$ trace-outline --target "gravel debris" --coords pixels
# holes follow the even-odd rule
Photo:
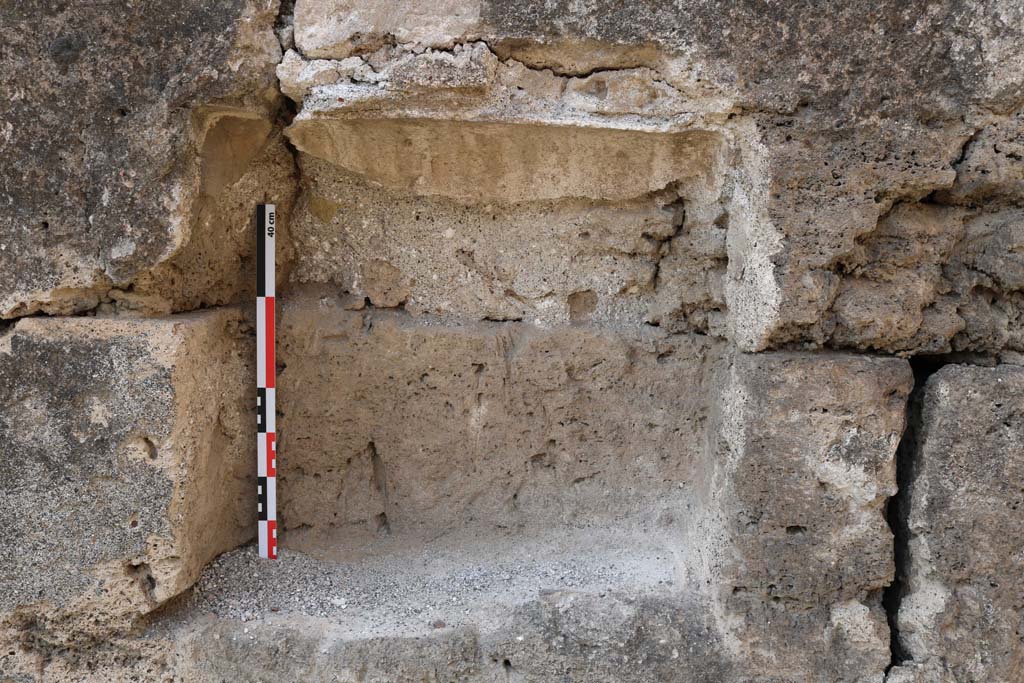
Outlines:
[[[209,564],[193,591],[185,598],[182,613],[202,613],[245,622],[297,615],[327,619],[344,632],[360,637],[418,633],[470,624],[482,629],[506,623],[516,605],[535,599],[547,591],[574,590],[604,594],[613,591],[671,590],[679,571],[676,559],[666,549],[667,543],[622,531],[588,530],[568,536],[564,533],[532,538],[448,538],[425,543],[408,542],[405,548],[400,538],[386,544],[394,550],[352,561],[339,561],[304,553],[284,545],[277,561],[260,560],[253,545],[224,554]],[[330,548],[319,554],[331,557]]]

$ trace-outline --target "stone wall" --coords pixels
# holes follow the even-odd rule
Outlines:
[[[0,509],[0,681],[625,681],[954,683],[1024,680],[1024,556],[1024,7],[1006,0],[850,3],[568,2],[279,0],[16,3],[0,9],[8,92],[0,105]],[[278,204],[278,400],[281,560],[254,557],[253,214],[257,202]]]

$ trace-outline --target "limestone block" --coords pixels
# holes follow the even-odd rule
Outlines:
[[[1024,241],[1024,214],[1017,208],[980,212],[954,206],[908,203],[897,205],[880,220],[876,229],[858,239],[856,246],[842,260],[836,273],[829,272],[819,282],[829,289],[831,303],[818,330],[827,334],[830,345],[902,354],[964,352],[999,353],[1024,349],[1024,281],[1021,276],[1024,266],[1019,250]]]
[[[60,315],[93,309],[102,303],[160,313],[234,301],[246,290],[253,203],[266,197],[281,204],[282,216],[291,200],[293,164],[272,124],[280,97],[275,90],[274,69],[282,53],[272,29],[278,3],[249,0],[209,3],[149,1],[139,3],[99,2],[56,7],[48,3],[14,3],[0,9],[0,20],[12,38],[0,61],[10,78],[0,106],[0,148],[6,160],[0,173],[0,271],[17,274],[0,282],[0,317],[15,317],[39,311]]]
[[[897,200],[916,201],[936,189],[950,186],[956,176],[951,165],[968,133],[959,128],[942,131],[909,129],[891,124],[822,129],[781,118],[759,119],[745,138],[747,160],[740,169],[740,201],[731,224],[727,300],[735,318],[736,340],[746,350],[761,350],[794,340],[828,344],[836,324],[828,312],[837,295],[842,273],[841,263],[856,250],[859,239],[872,232]]]
[[[383,310],[347,311],[336,294],[310,295],[283,302],[278,351],[282,368],[278,392],[283,414],[278,423],[281,464],[280,498],[282,523],[286,528],[343,529],[349,538],[386,531],[430,537],[462,528],[542,528],[635,518],[652,523],[681,506],[701,452],[706,370],[722,345],[700,336],[668,337],[657,330],[613,333],[591,326],[546,329],[523,323],[473,323],[448,327]]]
[[[905,661],[891,673],[889,681],[918,680],[929,683],[977,680],[1014,680],[1019,677],[1024,651],[1019,635],[1024,579],[1020,568],[1024,562],[1024,409],[1024,368],[1002,365],[990,368],[952,365],[943,368],[929,378],[922,394],[912,451],[908,453],[910,473],[904,511],[910,548],[898,614],[898,637]]]
[[[713,184],[718,136],[698,131],[668,135],[636,130],[599,129],[591,127],[444,121],[311,118],[300,120],[289,129],[289,137],[299,150],[318,156],[347,171],[357,173],[382,186],[418,195],[451,197],[462,202],[514,202],[555,199],[565,197],[620,201],[662,189],[671,184]]]
[[[722,364],[714,382],[718,389],[708,440],[712,444],[699,486],[701,503],[693,534],[714,600],[714,614],[725,647],[752,680],[877,681],[889,661],[889,636],[880,595],[893,577],[892,537],[885,516],[886,500],[895,493],[895,452],[903,432],[905,403],[913,381],[907,361],[836,354],[765,353],[753,355],[737,354]]]
[[[745,202],[762,208],[744,211],[741,204],[730,207],[730,246],[726,296],[736,340],[744,348],[763,349],[790,342],[900,354],[1019,351],[1022,333],[1019,243],[1022,223],[1020,210],[999,202],[981,207],[924,200],[926,194],[961,186],[954,165],[963,145],[973,148],[966,131],[908,133],[876,128],[855,129],[834,133],[811,133],[786,126],[768,136],[780,142],[761,167],[754,165],[741,172]],[[938,193],[943,202],[955,199],[951,193]]]
[[[313,183],[335,186],[330,202],[373,206],[378,185],[390,192],[389,207],[407,195],[443,198],[496,215],[495,206],[574,197],[614,205],[676,191],[689,215],[702,214],[723,232],[723,247],[710,255],[701,248],[674,251],[684,259],[657,259],[657,279],[577,258],[563,273],[580,272],[567,292],[539,290],[541,298],[508,285],[507,269],[485,267],[490,277],[462,270],[462,280],[474,285],[451,296],[425,291],[438,273],[422,277],[422,253],[436,249],[437,242],[402,250],[375,238],[362,258],[347,256],[340,281],[359,294],[358,273],[367,262],[383,261],[403,272],[412,307],[461,316],[571,320],[569,296],[597,297],[597,319],[650,322],[731,337],[743,350],[756,351],[791,343],[896,353],[1019,352],[1019,290],[999,284],[999,271],[984,271],[957,257],[970,240],[1006,243],[1013,259],[1017,217],[1004,202],[986,210],[952,205],[969,173],[997,178],[1012,196],[1013,122],[1005,117],[974,135],[961,120],[922,128],[878,120],[842,126],[784,116],[755,115],[730,124],[720,104],[706,98],[699,104],[651,68],[612,69],[581,77],[559,75],[513,60],[495,62],[494,48],[478,42],[443,51],[409,52],[402,46],[383,48],[367,56],[307,62],[296,56],[279,71],[286,89],[302,99],[302,108],[287,135],[306,154],[305,169]],[[304,228],[315,234],[306,263],[353,238],[305,221]],[[1010,151],[981,158],[990,143]],[[305,270],[303,281],[324,281],[326,275]],[[366,222],[364,209],[339,219]],[[633,296],[638,288],[656,290],[653,297]],[[444,213],[424,204],[417,215]],[[431,258],[450,273],[460,266]],[[468,295],[483,305],[452,302]],[[527,277],[545,284],[544,269]],[[646,153],[648,141],[660,152]],[[368,187],[355,189],[359,177]]]
[[[305,681],[364,681],[376,683],[412,683],[417,681],[499,683],[510,680],[538,682],[561,678],[606,683],[661,681],[734,681],[732,670],[706,621],[707,615],[693,601],[657,596],[596,595],[573,591],[552,591],[517,608],[509,621],[495,628],[444,627],[423,635],[370,637],[358,640],[345,638],[331,624],[315,619],[284,619],[256,625],[240,638],[237,622],[221,620],[203,624],[182,640],[177,650],[183,676],[198,683],[218,681],[241,672],[247,677],[260,680],[297,672]]]
[[[335,59],[371,53],[392,41],[415,49],[442,48],[482,39],[503,56],[561,73],[581,74],[600,69],[644,66],[664,68],[669,79],[696,92],[725,94],[748,111],[792,112],[804,106],[810,115],[841,110],[863,118],[912,113],[924,120],[956,116],[978,102],[998,110],[1020,100],[1022,8],[1011,2],[957,2],[946,0],[925,9],[892,0],[878,4],[851,3],[832,13],[810,13],[801,5],[742,5],[694,4],[683,7],[661,0],[626,3],[602,0],[582,4],[571,0],[510,3],[499,0],[417,0],[357,2],[350,0],[296,0],[294,34],[298,49],[310,58]]]
[[[721,201],[728,253],[681,264],[675,278],[659,266],[659,283],[669,301],[641,305],[631,318],[730,337],[747,352],[794,343],[904,354],[960,351],[1017,352],[1019,292],[998,290],[993,300],[982,273],[939,273],[959,268],[956,237],[971,214],[933,211],[935,201],[964,204],[968,194],[1005,200],[1014,194],[1016,119],[1010,115],[1022,86],[1020,76],[993,69],[990,54],[1024,63],[1011,15],[980,4],[931,6],[926,22],[936,22],[937,41],[961,44],[947,27],[963,25],[952,17],[974,16],[981,45],[940,66],[897,21],[898,10],[878,20],[904,39],[895,44],[863,29],[854,12],[819,24],[792,10],[673,8],[659,2],[587,5],[461,2],[444,13],[416,3],[352,8],[344,0],[299,0],[295,32],[306,36],[307,57],[292,53],[279,70],[283,86],[302,106],[287,135],[300,150],[338,167],[340,176],[360,176],[395,192],[489,205],[568,197],[620,202],[674,186],[693,204]],[[897,256],[887,277],[859,273],[865,253],[885,252],[891,239],[918,256]],[[544,318],[509,300],[487,304],[484,317]],[[567,312],[569,296],[596,298],[600,310],[609,282],[553,296]],[[923,231],[902,221],[912,208],[932,215]],[[842,64],[867,76],[851,91]],[[1003,188],[971,190],[980,177]],[[807,39],[796,44],[773,33],[775,29]],[[373,256],[407,272],[391,255]],[[916,67],[934,76],[907,80]],[[357,28],[360,21],[376,21],[374,32]],[[420,33],[402,23],[415,16]],[[361,265],[346,268],[350,282]]]
[[[890,661],[889,635],[880,595],[893,577],[892,536],[885,518],[886,501],[895,493],[895,452],[904,428],[904,406],[913,381],[907,361],[836,354],[737,354],[704,338],[578,327],[544,329],[521,323],[445,325],[395,312],[347,310],[362,305],[324,291],[288,301],[282,313],[280,396],[291,405],[281,418],[282,518],[301,547],[345,562],[334,571],[352,578],[363,557],[434,539],[509,535],[506,546],[554,529],[593,534],[602,528],[644,529],[677,563],[668,592],[639,609],[640,583],[626,585],[617,599],[553,592],[513,613],[491,610],[521,625],[495,632],[474,617],[463,617],[466,625],[487,630],[478,648],[445,665],[453,671],[486,663],[470,680],[489,680],[488,653],[510,653],[513,670],[538,681],[560,667],[591,666],[595,680],[613,680],[614,662],[648,662],[634,680],[661,680],[649,669],[657,661],[698,675],[706,665],[721,680],[877,681]],[[368,658],[399,656],[403,634],[430,626],[410,624],[372,642],[350,634],[330,642],[373,649]],[[583,642],[606,643],[601,660],[587,659],[557,632],[579,628]],[[681,622],[666,621],[660,609],[681,600],[688,605]],[[640,635],[663,630],[671,647],[660,648]],[[303,609],[283,604],[281,619],[299,618]],[[344,619],[369,619],[361,607],[350,605]],[[331,574],[329,564],[309,571],[310,582]],[[431,572],[440,560],[428,552]]]
[[[62,643],[98,637],[122,629],[191,585],[208,559],[248,539],[255,530],[251,420],[254,391],[247,384],[253,351],[236,311],[224,309],[150,320],[93,317],[21,319],[0,341],[0,430],[3,446],[0,462],[0,517],[6,548],[0,563],[4,587],[0,600],[3,623],[20,639],[43,652]]]
[[[464,320],[519,320],[552,323],[612,321],[639,324],[652,321],[674,331],[709,331],[724,335],[725,214],[719,202],[707,204],[678,195],[684,190],[668,190],[621,202],[595,202],[584,200],[533,201],[516,204],[465,205],[448,199],[419,197],[384,189],[311,156],[302,155],[305,195],[297,209],[293,229],[297,255],[292,282],[332,282],[380,307],[402,306],[414,315],[428,314]]]

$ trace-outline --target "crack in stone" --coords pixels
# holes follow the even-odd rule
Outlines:
[[[908,520],[911,506],[910,487],[917,465],[917,441],[922,427],[921,412],[924,389],[928,379],[948,362],[943,356],[914,356],[909,359],[914,377],[914,386],[908,398],[905,428],[896,452],[896,467],[897,493],[889,500],[886,513],[887,520],[893,535],[893,549],[895,569],[892,583],[884,589],[883,601],[890,632],[890,662],[885,671],[887,673],[894,667],[913,659],[903,646],[900,638],[899,613],[906,590],[910,559],[909,548],[911,537]]]

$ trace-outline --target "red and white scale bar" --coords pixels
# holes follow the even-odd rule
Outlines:
[[[260,558],[277,559],[275,410],[275,254],[276,210],[273,204],[262,204],[257,206],[257,290],[256,313],[257,347],[257,437],[258,537]]]

